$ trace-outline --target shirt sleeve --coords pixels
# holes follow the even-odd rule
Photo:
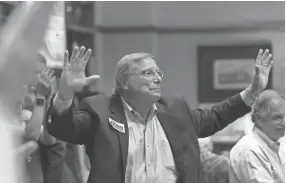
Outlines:
[[[275,181],[273,177],[273,173],[271,164],[267,158],[263,155],[256,153],[252,151],[246,151],[239,155],[238,160],[231,162],[234,163],[234,169],[240,182],[255,183],[275,183]]]
[[[250,107],[252,106],[256,99],[256,98],[247,92],[247,89],[243,90],[240,94],[240,95],[245,104]]]
[[[56,95],[53,100],[53,104],[55,111],[59,114],[61,114],[67,110],[72,104],[73,99],[71,99],[63,101],[58,95],[58,93],[56,93]]]

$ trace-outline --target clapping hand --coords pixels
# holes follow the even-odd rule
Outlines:
[[[61,75],[60,84],[58,92],[58,96],[63,100],[67,100],[72,98],[74,94],[75,91],[80,91],[86,86],[92,83],[92,82],[96,82],[100,77],[97,75],[86,77],[85,72],[85,68],[90,58],[91,54],[91,48],[86,51],[86,47],[81,47],[79,50],[78,47],[74,47],[71,57],[69,62],[69,52],[67,51],[65,52],[64,59],[64,67]]]
[[[39,74],[36,85],[35,86],[35,92],[36,96],[40,97],[44,97],[45,98],[49,96],[51,90],[51,86],[55,79],[54,72],[52,69],[46,68]]]
[[[51,88],[51,84],[54,82],[55,78],[53,75],[54,71],[48,68],[45,68],[38,76],[36,84],[33,86],[25,86],[25,90],[26,90],[24,98],[24,108],[29,110],[32,111],[34,107],[35,103],[37,97],[46,98],[50,93]]]

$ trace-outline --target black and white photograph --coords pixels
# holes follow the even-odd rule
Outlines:
[[[0,183],[285,183],[285,1],[0,1]]]

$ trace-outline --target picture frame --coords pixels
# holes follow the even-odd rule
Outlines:
[[[252,81],[255,71],[254,67],[255,63],[255,59],[219,59],[214,61],[213,67],[213,85],[214,89],[218,90],[239,89],[243,89],[247,87]]]

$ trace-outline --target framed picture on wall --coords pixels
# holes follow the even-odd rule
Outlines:
[[[259,49],[269,49],[272,53],[272,48],[271,43],[267,42],[262,43],[245,44],[235,45],[202,45],[198,46],[197,50],[198,66],[198,97],[200,106],[210,106],[215,103],[219,102],[240,92],[246,88],[251,82],[254,74],[254,70],[255,60],[257,56]],[[272,72],[270,72],[269,80],[267,88],[272,88]]]
[[[254,77],[254,72],[255,70],[253,66],[255,63],[255,59],[219,59],[214,61],[213,68],[213,86],[215,90],[220,90],[239,89],[243,89],[247,87],[252,81],[253,75]]]

